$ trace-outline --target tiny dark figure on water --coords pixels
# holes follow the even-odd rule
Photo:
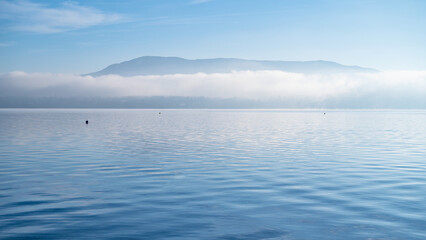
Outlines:
[[[85,123],[88,124],[89,122],[87,119]]]

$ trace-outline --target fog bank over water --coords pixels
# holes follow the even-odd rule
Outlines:
[[[149,98],[152,103],[157,99],[163,101],[169,97],[179,97],[186,100],[185,106],[191,105],[191,100],[196,101],[203,99],[233,99],[252,103],[247,107],[342,107],[367,108],[371,107],[402,108],[426,108],[426,71],[386,71],[371,73],[308,74],[265,70],[267,71],[234,71],[230,73],[210,73],[155,75],[126,77],[115,75],[107,75],[98,77],[62,74],[14,72],[0,74],[0,107],[20,107],[16,101],[26,99],[61,99],[65,101],[77,101],[81,99],[123,99],[129,102]],[[99,107],[109,107],[105,103]],[[133,102],[134,108],[139,105]]]

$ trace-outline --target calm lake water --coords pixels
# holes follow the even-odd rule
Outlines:
[[[409,110],[355,111],[319,110],[159,110],[123,110],[54,110],[2,109],[0,113],[0,238],[83,239],[363,239],[426,239],[426,111]]]

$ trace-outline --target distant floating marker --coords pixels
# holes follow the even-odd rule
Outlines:
[[[84,122],[87,124],[90,122],[87,120]]]

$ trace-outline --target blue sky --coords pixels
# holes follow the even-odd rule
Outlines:
[[[319,0],[315,1],[255,0],[132,0],[50,1],[10,1],[0,0],[0,72],[23,71],[79,74],[97,71],[111,64],[146,55],[175,56],[193,59],[200,58],[227,57],[266,60],[327,60],[349,65],[357,65],[385,70],[426,70],[426,1],[421,0],[379,1],[369,0],[345,1]]]

